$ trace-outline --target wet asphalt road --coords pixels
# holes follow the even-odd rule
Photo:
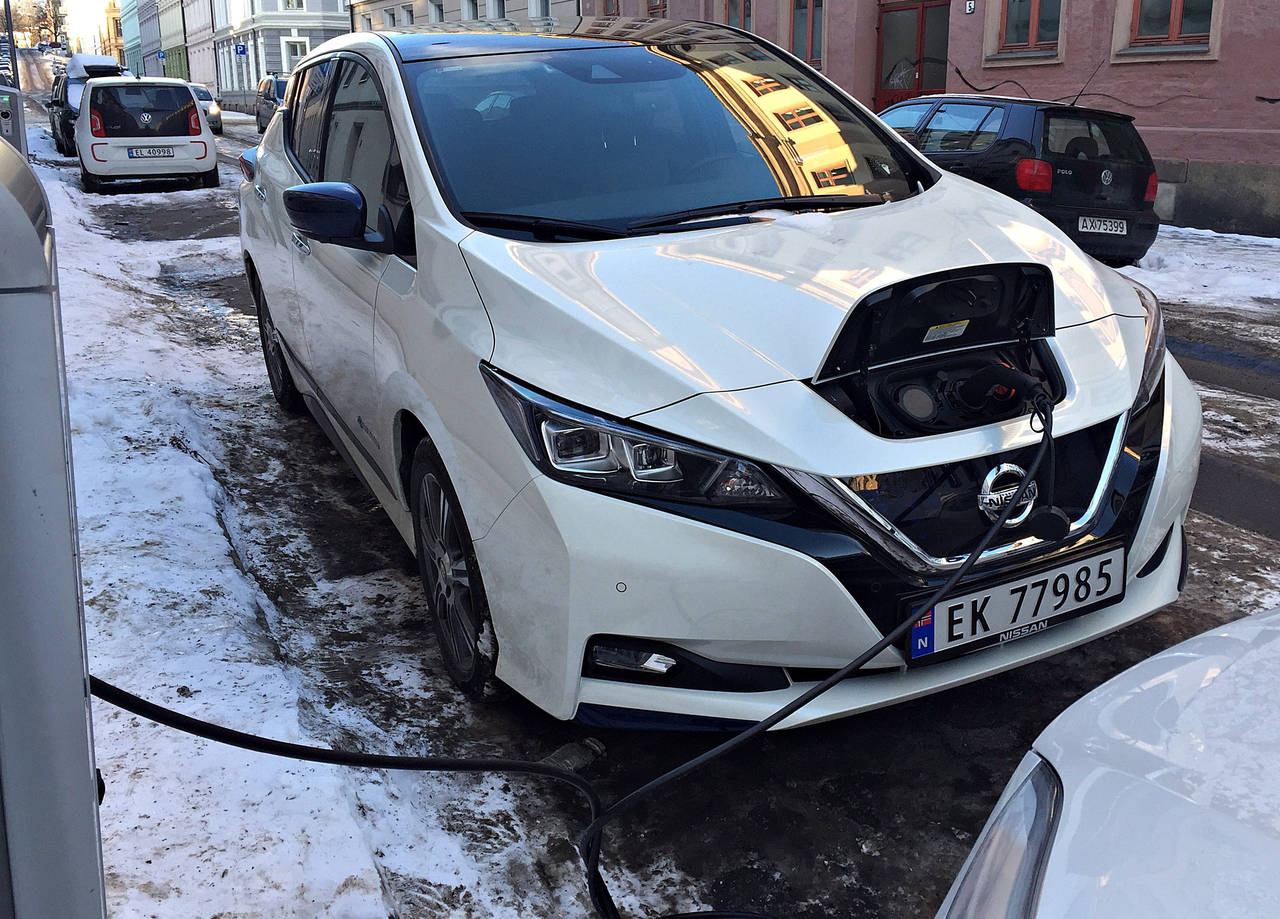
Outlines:
[[[627,817],[610,835],[609,855],[639,875],[656,851],[670,858],[709,906],[745,908],[796,919],[931,916],[1013,768],[1045,724],[1079,695],[1126,667],[1189,636],[1252,611],[1247,599],[1278,556],[1275,469],[1206,451],[1189,530],[1192,578],[1182,599],[1144,622],[1072,652],[957,690],[825,726],[768,736],[737,755],[695,774]],[[284,418],[268,405],[245,416],[244,428],[226,432],[228,455],[241,457],[243,471],[229,470],[223,484],[245,507],[262,507],[261,528],[280,518],[324,548],[320,558],[282,560],[259,577],[271,597],[306,603],[310,584],[386,570],[403,579],[412,571],[412,559],[376,503],[343,465],[311,422]],[[519,700],[508,700],[462,718],[435,722],[433,747],[539,757],[562,743],[592,735],[604,741],[609,755],[592,773],[610,799],[715,744],[715,735],[593,731],[554,721]],[[1195,380],[1275,400],[1278,353],[1242,328],[1236,337],[1202,334],[1195,304],[1171,304],[1167,317],[1172,351],[1187,353],[1186,368]],[[94,220],[104,234],[121,240],[232,235],[236,217],[223,196],[187,200],[142,222],[133,218],[126,191],[93,204]],[[378,709],[374,719],[423,717],[423,710],[367,683],[358,663],[344,667],[331,657],[315,670],[327,700]],[[353,662],[373,653],[389,635],[342,625],[340,616],[301,616],[322,648],[347,649]],[[240,277],[185,279],[179,265],[173,279],[173,297],[215,298],[250,314],[253,307]],[[264,486],[254,471],[269,461],[273,450],[284,451],[300,472],[295,489]],[[427,667],[435,651],[420,615],[403,610],[386,625],[407,646],[421,641]],[[258,135],[251,125],[229,127],[219,143],[220,158],[228,162]],[[579,809],[570,797],[549,793],[533,806],[564,811],[561,835],[573,832]],[[410,883],[391,893],[403,919],[430,914],[416,911]]]

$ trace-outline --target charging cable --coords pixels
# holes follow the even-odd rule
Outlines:
[[[1033,417],[1041,422],[1043,431],[1038,449],[1015,493],[966,559],[934,593],[890,631],[849,663],[768,716],[715,747],[657,777],[605,808],[593,784],[574,770],[558,764],[573,758],[557,760],[560,751],[542,762],[490,758],[468,759],[451,757],[386,755],[342,751],[269,739],[198,720],[147,701],[90,675],[90,691],[99,699],[143,718],[205,739],[259,753],[324,764],[400,771],[516,774],[540,777],[570,785],[582,794],[590,807],[591,822],[579,839],[579,849],[585,864],[589,896],[599,919],[622,919],[599,869],[605,826],[634,809],[640,802],[688,774],[724,756],[777,725],[866,665],[884,650],[900,641],[915,623],[951,593],[992,542],[1020,502],[1052,446],[1052,399],[1037,381],[1032,398]],[[667,915],[662,919],[770,919],[761,915],[743,912],[705,911]]]

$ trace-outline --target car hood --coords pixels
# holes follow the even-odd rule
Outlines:
[[[703,393],[739,390],[782,381],[811,379],[853,305],[869,293],[906,278],[949,269],[1001,262],[1037,262],[1053,272],[1058,327],[1078,326],[1112,314],[1143,315],[1132,291],[1109,270],[1099,267],[1043,218],[1009,198],[962,179],[946,175],[926,193],[904,201],[852,211],[802,214],[766,213],[751,223],[705,230],[585,243],[521,242],[475,231],[460,244],[495,330],[493,364],[532,385],[616,416],[627,417]]]
[[[1047,867],[1039,916],[1247,916],[1280,915],[1280,716],[1280,611],[1246,618],[1193,639],[1137,665],[1084,697],[1051,723],[1034,745],[1060,775],[1064,789],[1062,820]]]

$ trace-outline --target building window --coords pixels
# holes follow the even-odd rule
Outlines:
[[[732,27],[739,27],[750,32],[751,26],[751,0],[726,0],[725,7],[725,22]]]
[[[285,71],[291,71],[294,64],[309,52],[309,39],[284,39],[282,43],[282,64]]]
[[[385,28],[394,28],[396,24],[396,15],[394,9],[386,9],[382,11],[384,29]]]
[[[362,18],[362,29],[365,31],[373,31],[372,17],[368,15],[364,15]]]
[[[462,0],[461,17],[464,20],[477,20],[479,17],[477,0]]]
[[[530,18],[544,18],[550,16],[549,0],[530,0],[529,11]]]
[[[282,0],[282,8],[286,10],[301,10],[305,9],[304,0]]]
[[[1134,11],[1131,32],[1131,45],[1201,43],[1208,42],[1212,10],[1212,0],[1134,0]]]
[[[429,21],[434,23],[443,22],[444,18],[443,0],[433,0],[429,6]]]
[[[505,0],[487,0],[486,7],[486,19],[506,19]]]
[[[792,40],[791,51],[808,62],[817,69],[821,69],[822,40],[823,36],[823,0],[793,0],[792,15]]]
[[[405,24],[410,25],[414,24],[414,12],[412,6],[403,6],[401,18]]]
[[[646,0],[646,9],[648,18],[666,18],[667,14],[667,0]]]
[[[1032,50],[1054,50],[1057,46],[1061,8],[1061,0],[1005,0],[1000,33],[1000,51]]]
[[[762,96],[785,88],[782,83],[775,79],[767,77],[761,77],[754,79],[749,79],[742,81],[758,96]]]
[[[853,175],[847,163],[843,163],[839,165],[820,170],[810,172],[818,188],[826,188],[838,186],[855,184]]]
[[[811,107],[806,106],[792,110],[774,113],[788,131],[794,131],[806,126],[813,125],[821,122],[823,118]]]
[[[613,17],[620,16],[620,4],[619,0],[604,0],[603,5],[603,15]]]

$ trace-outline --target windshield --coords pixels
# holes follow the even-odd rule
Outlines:
[[[212,96],[208,89],[198,86],[191,86],[191,89],[197,99],[203,101],[212,101]]]
[[[893,201],[911,196],[917,179],[929,180],[904,151],[889,147],[861,114],[803,73],[756,45],[743,43],[555,51],[439,60],[407,64],[408,79],[439,175],[459,211],[509,214],[622,226],[655,216],[737,202],[812,195],[877,196]]]
[[[133,83],[129,84],[94,87],[90,109],[100,117],[105,137],[175,136],[188,134],[190,113],[195,104],[189,91],[183,86]]]

